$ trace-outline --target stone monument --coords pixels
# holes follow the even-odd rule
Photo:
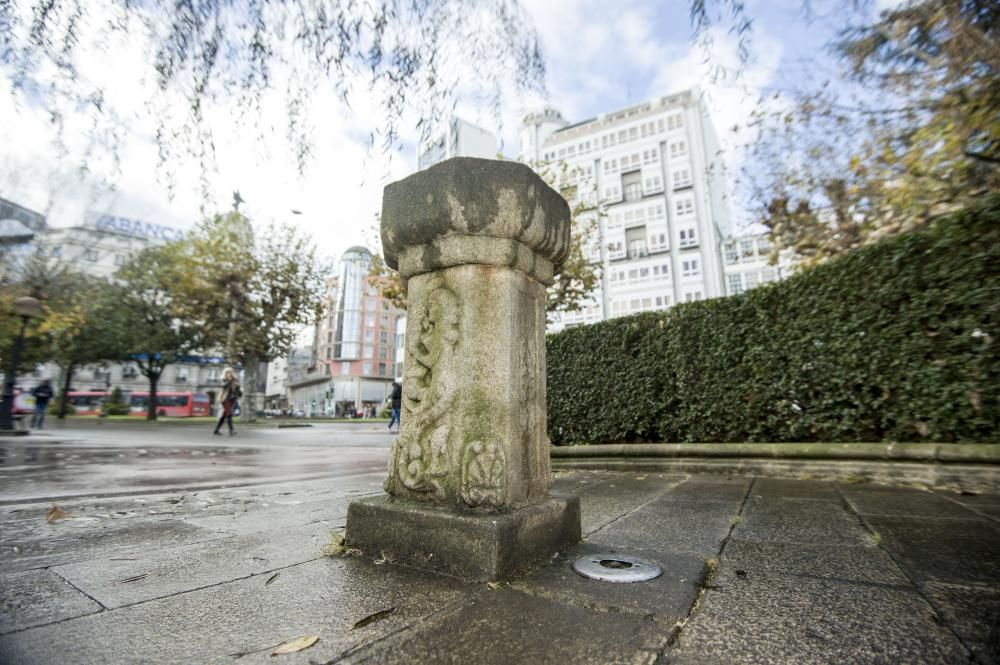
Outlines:
[[[546,428],[545,345],[545,291],[568,254],[570,243],[570,212],[565,200],[528,167],[519,163],[469,158],[453,158],[385,187],[380,230],[386,262],[408,283],[408,298],[401,433],[393,444],[385,495],[353,502],[348,509],[346,544],[363,552],[475,580],[508,579],[581,539],[579,499],[549,495],[551,476]]]

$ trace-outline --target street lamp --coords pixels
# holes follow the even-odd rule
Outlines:
[[[16,381],[15,376],[23,345],[24,337],[29,320],[42,314],[41,304],[35,298],[29,297],[16,298],[13,304],[13,312],[22,319],[22,324],[14,345],[8,370],[5,376],[2,398],[0,405],[0,434],[27,434],[25,430],[18,431],[13,428],[13,414],[14,392]]]

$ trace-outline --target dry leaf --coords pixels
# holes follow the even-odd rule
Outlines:
[[[495,582],[489,582],[487,583],[487,587],[492,590],[495,590],[500,588],[502,583],[498,582],[493,581]]]
[[[345,554],[347,549],[344,532],[332,532],[330,543],[323,547],[321,553],[325,556],[335,556]]]
[[[69,516],[69,514],[61,509],[58,505],[53,504],[53,505],[48,512],[46,518],[46,522],[51,523],[60,519],[63,519]]]
[[[319,636],[304,636],[281,643],[270,656],[294,653],[304,650],[314,645],[319,640]]]
[[[352,630],[374,623],[383,619],[395,612],[396,608],[394,607],[388,609],[379,611],[365,617],[354,624],[351,629]]]
[[[265,586],[269,585],[270,584],[278,577],[280,573],[275,573],[267,579],[264,585]]]

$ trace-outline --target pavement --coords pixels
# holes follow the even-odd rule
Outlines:
[[[553,491],[581,497],[585,541],[515,582],[497,585],[472,584],[400,566],[375,553],[357,556],[326,554],[333,533],[343,530],[348,504],[356,498],[380,493],[390,438],[376,426],[248,432],[221,443],[177,428],[71,429],[0,446],[0,663],[640,663],[1000,663],[1000,495],[883,485],[711,474],[586,470],[556,470]],[[573,559],[590,554],[637,556],[662,566],[663,575],[650,581],[624,585],[587,579],[571,570]],[[301,636],[318,636],[318,641],[300,652],[271,656],[279,644]],[[54,503],[66,516],[46,521]]]

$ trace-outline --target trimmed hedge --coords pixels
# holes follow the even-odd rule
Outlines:
[[[547,337],[548,431],[554,444],[654,441],[663,442],[953,441],[1000,442],[1000,195],[980,207],[951,215],[907,235],[892,237],[779,282],[737,296],[679,305],[665,312],[645,313],[564,331]]]

